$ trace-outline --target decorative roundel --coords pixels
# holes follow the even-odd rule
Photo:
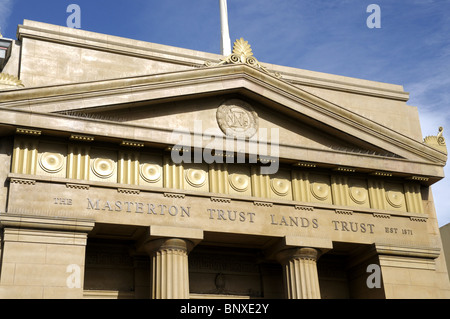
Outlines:
[[[223,133],[228,136],[243,138],[250,138],[256,134],[258,127],[258,116],[257,114],[250,104],[238,99],[232,99],[223,103],[217,110],[216,116],[218,124]]]
[[[400,208],[403,204],[403,194],[399,191],[389,190],[391,191],[386,191],[386,198],[389,204],[394,207],[396,208]]]
[[[92,170],[94,174],[100,178],[107,178],[111,177],[114,173],[115,169],[115,164],[113,160],[109,159],[98,158],[93,161]]]
[[[235,173],[229,175],[229,181],[230,185],[235,191],[239,192],[243,192],[247,190],[250,184],[250,180],[249,176]]]
[[[271,187],[274,193],[280,196],[286,196],[288,193],[290,189],[290,184],[288,180],[284,179],[275,178],[271,180]]]
[[[51,173],[56,173],[62,170],[64,163],[64,156],[58,153],[50,153],[46,152],[41,155],[39,162],[41,168],[45,171]]]
[[[328,184],[321,182],[312,182],[310,188],[311,186],[311,191],[314,197],[319,200],[326,200],[328,197],[330,192],[329,189],[330,188]]]
[[[195,187],[199,187],[203,186],[206,182],[207,180],[207,176],[205,171],[197,169],[188,169],[186,172],[186,180],[191,186]]]
[[[147,163],[146,164],[142,164],[140,170],[140,175],[146,182],[153,183],[157,182],[161,179],[162,173],[161,175],[161,170],[159,166],[155,164],[151,164]]]
[[[349,194],[351,198],[354,202],[358,204],[365,204],[368,198],[368,191],[364,187],[356,186],[351,186],[349,189]]]

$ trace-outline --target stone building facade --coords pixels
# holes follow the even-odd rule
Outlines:
[[[406,105],[409,95],[400,86],[260,63],[245,40],[239,38],[230,57],[166,46],[25,20],[17,29],[17,40],[1,39],[5,43],[0,80],[0,210],[1,244],[0,298],[449,298],[450,287],[430,185],[443,178],[448,153],[441,129],[436,136],[422,138],[417,108]]]

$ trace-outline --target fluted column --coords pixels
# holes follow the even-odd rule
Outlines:
[[[319,256],[319,250],[312,248],[291,248],[281,251],[278,255],[278,259],[283,267],[283,272],[285,287],[285,291],[287,299],[321,299],[317,268],[317,260]]]
[[[152,287],[151,294],[151,299],[189,299],[189,293],[188,258],[188,251],[192,248],[192,244],[189,240],[174,238],[161,239],[154,240],[147,243],[146,247],[151,256]]]

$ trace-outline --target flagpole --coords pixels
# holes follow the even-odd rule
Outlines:
[[[231,42],[229,33],[228,16],[227,4],[227,0],[219,0],[220,4],[221,27],[221,47],[222,55],[227,56],[231,54]]]

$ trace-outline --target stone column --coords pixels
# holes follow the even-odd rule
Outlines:
[[[193,245],[189,240],[176,238],[165,238],[150,241],[146,244],[146,248],[151,256],[151,269],[152,275],[151,282],[151,299],[189,299],[189,293],[188,257],[188,252],[192,249]]]
[[[319,250],[312,248],[289,248],[280,252],[277,257],[283,268],[283,272],[285,287],[285,291],[287,299],[321,299],[317,268],[317,260],[319,256]]]

